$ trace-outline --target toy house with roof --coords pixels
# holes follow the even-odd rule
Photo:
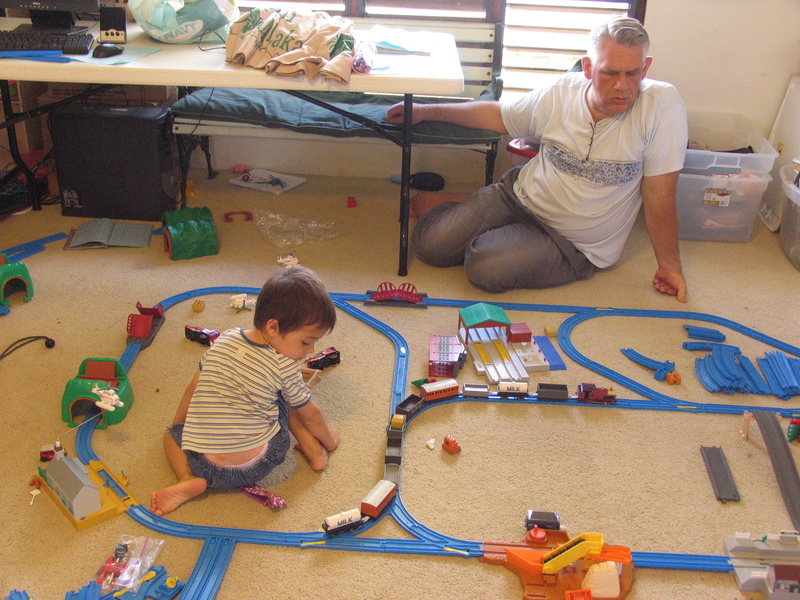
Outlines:
[[[53,460],[48,464],[46,469],[40,469],[40,475],[52,492],[75,520],[79,521],[101,510],[102,504],[99,487],[88,476],[89,471],[79,460],[67,456],[62,452],[57,452]]]
[[[458,334],[460,339],[472,358],[477,372],[485,376],[492,383],[503,381],[528,381],[530,371],[550,370],[550,364],[540,347],[532,337],[529,327],[523,323],[513,324],[502,307],[486,303],[477,303],[460,309],[458,320]]]

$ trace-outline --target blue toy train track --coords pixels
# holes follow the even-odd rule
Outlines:
[[[330,538],[318,531],[292,533],[191,525],[160,517],[138,504],[129,507],[127,514],[143,526],[165,535],[205,540],[200,555],[181,595],[182,600],[209,599],[216,595],[237,543],[388,553],[479,557],[483,554],[481,542],[453,538],[428,528],[413,517],[402,502],[402,494],[398,493],[381,516],[367,524],[367,529],[388,514],[415,539],[390,539],[358,537],[353,535]],[[796,356],[800,356],[800,349],[726,319],[700,313],[509,303],[493,303],[507,310],[572,313],[559,327],[558,338],[562,350],[576,362],[642,395],[645,400],[619,399],[614,406],[580,404],[603,409],[619,408],[727,414],[740,414],[760,408],[725,404],[689,403],[658,392],[587,358],[574,347],[570,338],[573,327],[590,319],[618,316],[676,319],[706,322],[724,326]],[[385,324],[351,304],[364,302],[366,294],[332,294],[336,306],[389,338],[395,348],[395,364],[389,406],[390,416],[405,396],[408,377],[409,349],[403,337]],[[730,560],[723,556],[645,552],[632,552],[634,563],[641,568],[678,569],[709,571],[732,571]],[[165,310],[192,297],[214,294],[258,294],[259,288],[227,286],[196,289],[173,296],[160,303]],[[76,453],[84,463],[98,459],[92,448],[93,428],[81,427],[76,435]],[[555,403],[526,398],[466,398],[460,395],[441,403],[459,401],[534,403]],[[127,347],[120,360],[128,371],[142,347],[134,341]],[[427,306],[466,307],[474,302],[428,298]],[[795,409],[775,409],[783,416],[795,416]],[[108,476],[109,483],[119,495],[126,493]]]

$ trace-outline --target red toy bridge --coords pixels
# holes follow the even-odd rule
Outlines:
[[[408,282],[404,283],[398,288],[394,286],[391,282],[384,282],[379,285],[378,290],[370,293],[370,299],[377,302],[379,301],[396,300],[413,303],[419,303],[423,301],[423,296],[417,292],[416,287],[412,284]]]

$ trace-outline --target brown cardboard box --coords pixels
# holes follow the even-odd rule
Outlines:
[[[10,87],[12,107],[15,113],[19,113],[27,111],[38,106],[38,98],[47,88],[47,83],[41,82],[10,82]],[[43,130],[46,126],[45,117],[41,116],[34,119],[30,119],[17,124],[15,128],[19,150],[22,155],[30,152],[44,148],[43,139]],[[4,128],[0,133],[0,143],[5,148],[9,148],[7,132]]]
[[[84,101],[89,102],[115,105],[138,106],[170,106],[177,98],[177,86],[157,86],[123,85],[114,87],[104,92],[87,97]],[[56,101],[68,98],[90,87],[86,84],[52,82],[47,85],[47,93],[49,101]]]

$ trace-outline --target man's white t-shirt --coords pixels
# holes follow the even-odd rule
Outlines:
[[[581,73],[568,73],[552,86],[530,92],[516,101],[500,104],[503,121],[511,136],[540,139],[540,152],[523,167],[514,188],[515,194],[533,213],[574,244],[599,268],[611,267],[618,259],[641,206],[641,178],[679,171],[683,166],[688,138],[686,108],[676,89],[667,83],[646,79],[642,81],[639,94],[633,106],[624,113],[594,123],[586,99],[590,81]]]

